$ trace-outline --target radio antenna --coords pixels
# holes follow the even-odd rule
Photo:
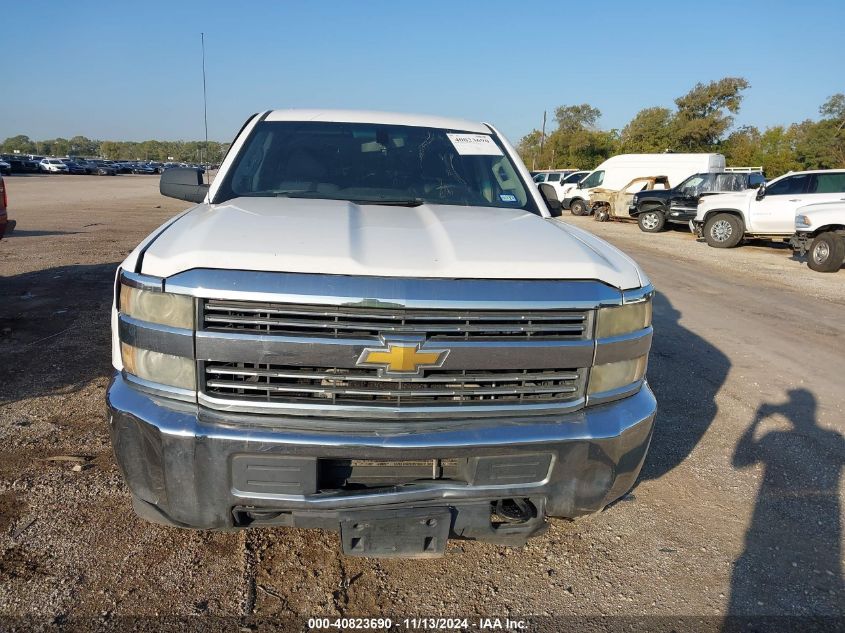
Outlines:
[[[205,143],[204,147],[205,153],[205,163],[208,163],[208,136],[207,113],[207,98],[206,81],[205,58],[204,36],[204,32],[201,32],[202,62],[203,91],[204,113]],[[210,177],[208,173],[208,169],[204,167],[205,171],[207,184],[210,184]]]

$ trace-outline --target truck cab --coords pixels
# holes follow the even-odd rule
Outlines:
[[[730,248],[740,245],[745,238],[780,240],[786,241],[794,234],[796,210],[804,205],[845,200],[845,170],[815,170],[788,173],[755,190],[734,193],[718,194],[705,198],[699,203],[695,218],[690,223],[690,228],[713,248]]]

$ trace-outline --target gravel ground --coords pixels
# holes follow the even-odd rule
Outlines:
[[[189,621],[249,624],[263,617],[286,624],[295,616],[378,615],[693,616],[716,627],[724,614],[844,616],[842,470],[845,460],[843,408],[845,271],[830,275],[815,274],[783,248],[755,246],[726,251],[708,248],[680,230],[651,236],[626,223],[599,224],[588,218],[563,218],[598,233],[638,259],[660,291],[655,302],[655,341],[648,375],[661,404],[656,434],[640,481],[632,493],[602,513],[575,522],[552,520],[549,532],[518,549],[454,540],[443,559],[420,561],[342,558],[335,533],[278,529],[230,533],[193,532],[159,527],[136,520],[111,453],[102,402],[110,371],[108,309],[116,264],[150,231],[186,205],[157,195],[157,177],[31,176],[7,178],[11,214],[19,228],[0,244],[0,603],[0,615],[8,623],[126,623],[122,616],[214,616]]]

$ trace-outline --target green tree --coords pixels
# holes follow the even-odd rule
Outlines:
[[[538,162],[540,152],[541,130],[533,130],[519,140],[516,146],[517,151],[524,163],[531,169],[535,168],[539,163]]]
[[[819,111],[824,120],[833,120],[836,124],[837,131],[841,131],[845,126],[845,94],[839,93],[833,95],[820,107]]]
[[[21,153],[28,154],[34,153],[36,149],[35,143],[26,135],[17,135],[6,139],[3,143],[3,152],[12,153],[16,151]]]
[[[620,136],[621,150],[627,153],[647,153],[662,152],[672,148],[673,144],[672,130],[673,114],[669,109],[661,107],[651,107],[640,111],[623,129]]]
[[[77,135],[68,140],[69,147],[68,154],[75,156],[84,156],[93,152],[87,151],[91,148],[92,142],[86,137]]]
[[[699,83],[687,94],[674,100],[678,110],[673,119],[673,137],[676,147],[683,151],[711,151],[718,148],[718,144],[733,122],[733,115],[739,112],[742,99],[741,92],[749,87],[747,80],[737,77],[727,77],[722,79],[704,84]]]
[[[574,132],[579,130],[595,128],[598,120],[601,116],[601,110],[586,104],[562,106],[555,109],[555,116],[558,126],[558,130],[565,132]]]
[[[116,160],[121,158],[121,149],[120,144],[113,141],[103,141],[100,145],[100,149],[99,153],[105,158],[112,160]]]
[[[53,140],[50,144],[51,145],[50,154],[56,156],[66,156],[71,153],[71,142],[68,140],[60,137]]]
[[[761,133],[758,128],[751,126],[743,126],[732,132],[723,143],[721,149],[728,163],[734,166],[759,166],[759,163],[754,162],[759,159],[758,153],[760,144]]]
[[[796,151],[796,145],[799,129],[794,125],[789,127],[779,126],[774,126],[766,129],[760,136],[758,147],[753,159],[755,165],[762,165],[767,178],[772,178],[792,170],[798,170],[803,168]]]

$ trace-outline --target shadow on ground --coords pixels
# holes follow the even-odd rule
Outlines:
[[[74,235],[80,233],[79,231],[44,230],[23,230],[16,228],[10,232],[7,232],[3,239],[19,238],[22,237],[40,237],[66,235]]]
[[[805,389],[792,389],[785,402],[762,404],[737,445],[732,461],[734,468],[747,468],[759,464],[764,470],[751,522],[746,534],[744,551],[734,564],[728,613],[732,616],[743,616],[757,613],[804,616],[844,616],[845,612],[845,590],[843,586],[839,489],[840,478],[845,461],[845,438],[838,432],[819,427],[816,417],[817,404],[814,395]]]
[[[730,368],[730,361],[718,348],[680,324],[681,313],[673,307],[664,294],[656,293],[653,302],[653,321],[655,333],[648,369],[649,382],[658,400],[658,412],[654,434],[648,456],[641,474],[641,479],[656,479],[666,474],[686,459],[705,434],[719,411],[714,398],[725,382]]]
[[[110,305],[117,262],[107,264],[62,266],[8,277],[0,278],[0,355],[3,359],[0,369],[0,404],[17,401],[21,399],[77,390],[94,378],[108,375],[110,371]]]

